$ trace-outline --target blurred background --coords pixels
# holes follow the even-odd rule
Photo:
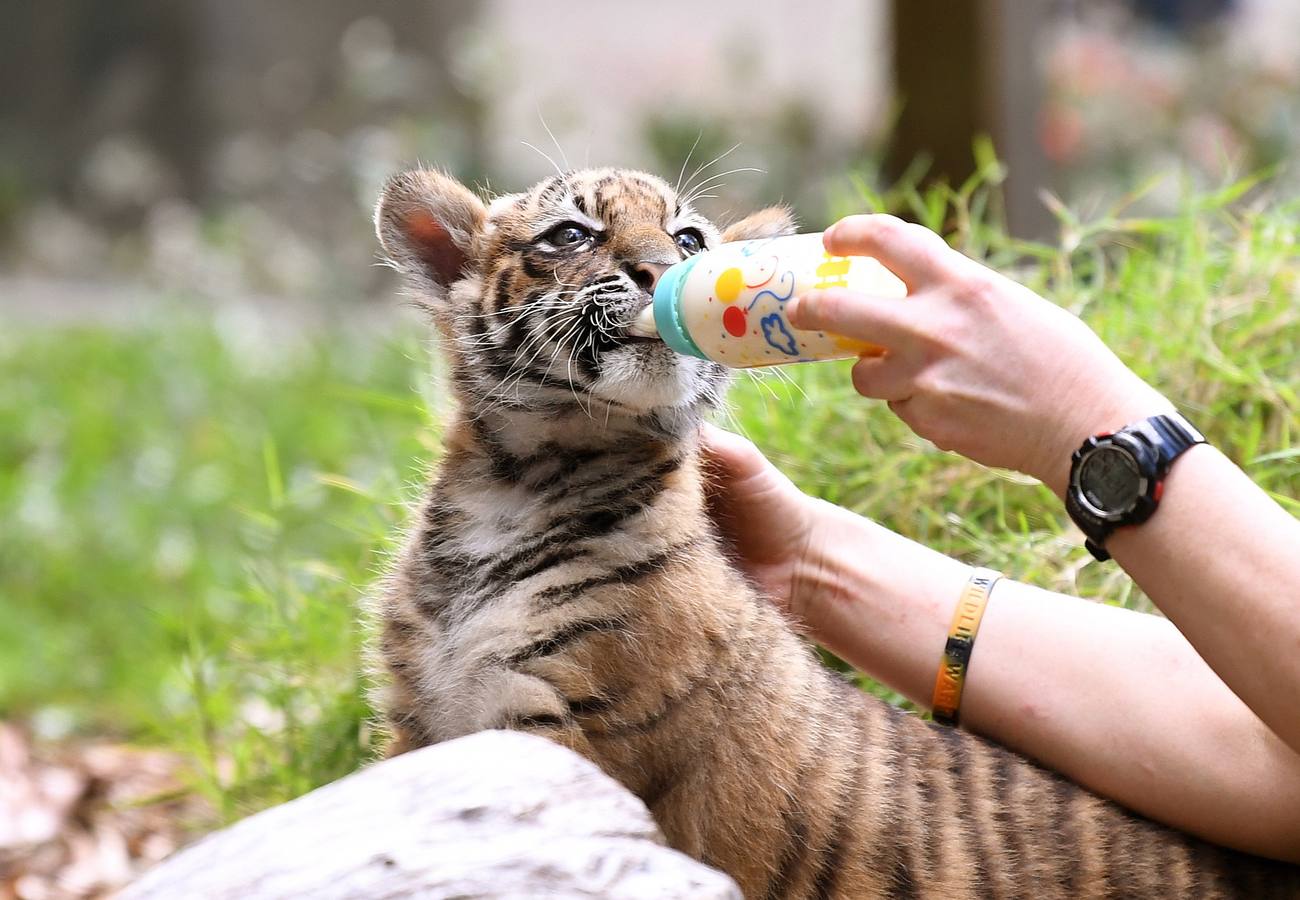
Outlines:
[[[1300,515],[1300,316],[1300,166],[1300,0],[828,0],[814,4],[611,2],[563,9],[519,0],[276,0],[0,3],[0,899],[100,896],[200,833],[349,773],[373,754],[359,609],[438,450],[446,402],[424,326],[378,258],[369,215],[383,178],[417,162],[443,168],[488,192],[520,190],[559,166],[614,165],[719,178],[705,209],[720,220],[783,199],[811,232],[849,211],[888,210],[919,220],[1082,316],[1132,367],[1182,404],[1205,431],[1287,509]],[[879,407],[853,398],[841,365],[738,380],[724,422],[752,436],[802,487],[942,550],[1050,587],[1149,610],[1123,573],[1096,566],[1046,489],[938,452]]]
[[[740,144],[715,170],[755,167],[727,178],[711,211],[720,215],[765,199],[793,202],[811,229],[825,225],[833,194],[852,174],[885,185],[905,174],[959,182],[974,169],[972,138],[988,133],[1009,172],[1005,187],[1011,229],[1024,236],[1049,237],[1055,225],[1039,194],[1049,189],[1069,204],[1104,204],[1156,174],[1168,176],[1146,199],[1146,210],[1170,209],[1186,185],[1218,184],[1287,160],[1300,133],[1300,4],[1292,0],[1178,0],[891,3],[886,0],[830,0],[815,7],[777,6],[762,12],[735,0],[709,6],[666,0],[649,13],[615,2],[564,16],[525,0],[258,3],[253,0],[117,0],[113,3],[7,4],[0,50],[0,252],[6,304],[105,306],[107,283],[136,282],[211,297],[279,297],[311,305],[387,297],[388,283],[376,269],[367,216],[383,176],[419,160],[495,191],[518,190],[559,164],[633,165],[674,176],[695,144],[695,165]],[[65,279],[62,302],[49,284],[13,285],[12,278]]]

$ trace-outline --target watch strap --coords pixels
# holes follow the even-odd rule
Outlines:
[[[1091,537],[1085,538],[1085,547],[1094,558],[1100,562],[1105,562],[1110,560],[1111,556],[1105,548],[1103,544],[1095,542]],[[1114,527],[1109,525],[1105,529],[1105,536],[1103,540],[1114,530]]]
[[[1203,434],[1178,412],[1153,416],[1134,424],[1129,430],[1142,436],[1159,454],[1160,475],[1163,476],[1174,459],[1191,447],[1206,440]]]

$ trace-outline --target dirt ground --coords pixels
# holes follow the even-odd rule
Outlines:
[[[152,865],[215,825],[211,808],[186,788],[186,760],[174,754],[108,742],[76,742],[50,746],[33,740],[29,732],[17,724],[0,722],[0,900],[55,900],[108,897]]]

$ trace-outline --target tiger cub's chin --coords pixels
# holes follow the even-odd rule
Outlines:
[[[601,376],[592,386],[591,393],[597,397],[644,413],[654,409],[715,405],[720,398],[728,380],[726,369],[710,362],[677,354],[662,343],[636,342],[607,352],[602,365]]]

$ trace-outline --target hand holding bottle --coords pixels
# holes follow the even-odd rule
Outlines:
[[[884,215],[859,215],[842,219],[824,234],[826,251],[837,256],[868,256],[876,258],[907,284],[908,298],[878,297],[839,288],[809,291],[787,304],[788,321],[798,329],[829,331],[886,346],[886,355],[859,359],[852,371],[853,385],[862,396],[886,400],[894,412],[919,435],[980,463],[1018,470],[1039,479],[1061,495],[1066,487],[1071,453],[1087,437],[1172,408],[1169,402],[1126,367],[1080,319],[1013,281],[958,253],[930,230]]]

